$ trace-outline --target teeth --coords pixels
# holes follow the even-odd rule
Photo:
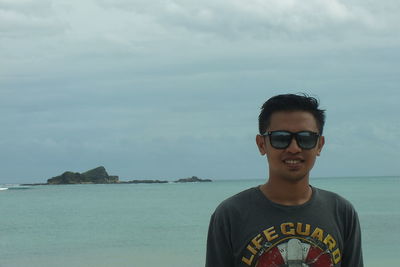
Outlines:
[[[285,160],[285,163],[291,164],[295,164],[300,163],[300,160]]]

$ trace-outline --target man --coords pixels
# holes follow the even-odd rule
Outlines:
[[[315,98],[304,95],[287,94],[273,97],[263,104],[259,118],[259,133],[256,137],[256,142],[261,155],[266,155],[269,168],[269,177],[265,184],[244,191],[222,202],[217,208],[211,218],[207,243],[206,267],[224,267],[247,266],[268,267],[272,266],[309,267],[363,267],[360,227],[357,214],[351,204],[337,194],[316,188],[309,185],[310,172],[325,143],[325,138],[322,136],[325,118],[324,110],[318,108],[319,103]]]

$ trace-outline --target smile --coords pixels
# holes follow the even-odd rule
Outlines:
[[[302,162],[302,160],[296,159],[297,160],[291,159],[287,160],[285,160],[283,161],[287,164],[298,164]]]

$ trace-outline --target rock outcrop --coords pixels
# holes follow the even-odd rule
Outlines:
[[[47,180],[47,184],[101,184],[118,183],[119,181],[118,176],[109,176],[106,170],[103,166],[101,166],[82,173],[66,171],[62,175],[58,176],[52,178]]]
[[[202,179],[195,176],[191,176],[193,177],[179,179],[179,180],[174,181],[175,183],[179,183],[194,182],[212,182],[212,180],[210,179]]]
[[[162,183],[169,183],[169,181],[163,180],[147,180],[139,179],[127,181],[119,181],[119,176],[110,176],[104,167],[101,166],[82,173],[76,172],[67,171],[60,175],[48,179],[46,184],[41,183],[35,184],[25,184],[28,185],[46,185],[69,184],[141,184],[143,183],[147,184]],[[202,179],[195,176],[180,179],[173,181],[176,183],[201,182],[212,182],[212,179]]]
[[[168,183],[168,181],[162,180],[131,180],[129,181],[121,181],[118,183],[123,184],[139,184],[143,183],[147,184],[160,183]]]

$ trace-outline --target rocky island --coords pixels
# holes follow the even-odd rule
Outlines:
[[[203,179],[197,177],[197,176],[193,176],[188,178],[183,178],[173,181],[175,183],[180,183],[197,182],[212,182],[212,180],[210,179]],[[163,180],[133,180],[129,181],[119,181],[118,183],[138,184],[139,183],[169,183],[169,181]]]
[[[162,180],[151,180],[148,179],[144,180],[138,180],[124,181],[120,181],[117,183],[122,184],[138,184],[143,183],[147,184],[160,183],[168,183],[168,181]]]
[[[62,175],[58,176],[52,178],[47,180],[47,184],[89,184],[87,183],[94,184],[101,184],[118,183],[119,181],[118,176],[112,176],[108,175],[106,169],[102,166],[90,170],[83,173],[66,171]]]
[[[145,179],[125,181],[120,181],[118,176],[114,175],[108,175],[107,170],[102,166],[97,167],[82,173],[76,172],[67,171],[62,174],[58,176],[53,177],[47,180],[47,183],[23,184],[21,185],[51,185],[74,184],[143,184],[168,183],[171,181],[163,180],[155,180]],[[212,182],[212,179],[202,179],[195,176],[183,178],[173,181],[175,183],[201,182]]]
[[[196,182],[212,182],[212,180],[210,179],[203,179],[199,178],[196,176],[191,176],[193,177],[179,179],[179,180],[174,181],[175,183],[179,183]]]

